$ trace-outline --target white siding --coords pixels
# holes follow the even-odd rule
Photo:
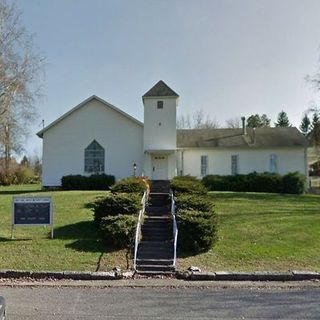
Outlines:
[[[176,116],[177,98],[159,97],[151,98],[144,98],[144,150],[176,150]],[[163,109],[157,109],[157,101],[164,101]]]
[[[191,149],[179,150],[178,155],[178,171],[181,175],[181,170],[183,170],[183,174],[189,174],[201,178],[201,155],[208,155],[208,174],[229,175],[231,174],[231,155],[238,155],[238,166],[239,174],[247,174],[255,171],[258,172],[270,172],[270,154],[277,154],[277,163],[278,173],[283,174],[296,171],[306,174],[304,148],[300,147],[296,148],[285,148],[263,149],[256,150],[230,149],[211,150],[209,149]],[[183,165],[182,162],[182,151],[183,153]]]
[[[98,100],[92,99],[85,105],[69,115],[43,133],[43,186],[58,186],[62,176],[72,174],[84,174],[84,149],[95,139],[105,150],[105,173],[115,175],[117,179],[128,176],[133,175],[133,163],[137,163],[137,175],[142,174],[143,156],[142,144],[143,142],[143,127],[116,111],[108,107]]]

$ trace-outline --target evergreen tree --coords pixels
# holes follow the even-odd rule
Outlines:
[[[25,154],[20,163],[20,165],[27,167],[29,167],[29,160],[27,156]]]
[[[306,136],[310,133],[311,127],[311,122],[308,116],[307,115],[306,113],[302,119],[300,126],[300,129],[302,133]]]
[[[254,114],[256,115],[251,115],[247,120],[247,126],[251,128],[266,127],[270,127],[270,124],[271,120],[266,116],[268,115],[264,114],[260,116],[259,114]]]
[[[275,123],[275,127],[289,127],[291,126],[288,116],[286,112],[282,110],[283,111],[279,112],[277,119],[277,122]]]
[[[320,146],[320,120],[319,113],[318,109],[316,109],[313,114],[312,118],[311,131],[310,135],[312,140],[313,144],[317,146]]]

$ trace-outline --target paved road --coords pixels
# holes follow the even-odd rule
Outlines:
[[[90,287],[86,288],[80,287],[1,287],[0,292],[7,300],[8,320],[29,319],[37,320],[56,319],[70,320],[95,319],[320,319],[320,288],[293,288],[289,289],[261,288],[172,288],[138,288],[118,287],[108,288]]]

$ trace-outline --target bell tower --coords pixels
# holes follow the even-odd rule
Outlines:
[[[144,107],[144,122],[143,143],[145,158],[145,164],[144,168],[145,174],[155,180],[168,180],[176,174],[176,163],[175,159],[176,147],[176,114],[179,95],[175,92],[166,84],[161,80],[156,84],[147,92],[142,96]]]

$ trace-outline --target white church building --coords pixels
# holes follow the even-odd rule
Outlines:
[[[176,118],[179,95],[163,82],[159,82],[143,95],[144,124],[106,101],[96,96],[91,96],[36,134],[43,139],[43,187],[60,186],[62,176],[73,174],[89,175],[99,173],[113,174],[117,179],[133,175],[135,166],[135,174],[147,176],[153,180],[167,180],[177,175],[192,175],[200,178],[208,174],[230,175],[235,174],[245,174],[253,172],[276,172],[282,174],[297,171],[308,176],[307,165],[307,142],[303,135],[294,127],[284,128],[264,128],[218,129],[176,129]]]

